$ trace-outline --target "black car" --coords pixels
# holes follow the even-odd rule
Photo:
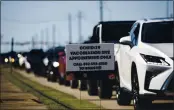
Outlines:
[[[44,60],[45,60],[46,72],[47,76],[47,80],[49,81],[53,81],[53,82],[57,81],[57,79],[59,76],[59,70],[58,72],[59,68],[59,62],[58,61],[59,57],[58,53],[62,51],[63,52],[65,48],[60,46],[58,47],[53,48],[49,49],[46,53],[46,56]],[[47,66],[46,64],[47,62]]]
[[[41,49],[32,49],[27,55],[27,60],[30,64],[31,65],[31,69],[34,73],[36,76],[45,76],[44,70],[45,72],[45,67],[43,61],[43,60],[45,56],[45,54],[43,50]]]

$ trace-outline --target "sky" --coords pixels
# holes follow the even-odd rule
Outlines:
[[[2,42],[11,41],[12,36],[15,42],[20,42],[31,41],[32,37],[37,41],[48,41],[53,42],[52,35],[52,25],[54,24],[56,27],[56,39],[55,37],[56,46],[61,45],[65,45],[69,41],[68,20],[68,14],[70,13],[72,17],[72,42],[75,43],[79,42],[78,21],[78,12],[80,11],[82,12],[81,27],[81,33],[84,41],[89,38],[92,34],[93,27],[100,21],[99,1],[1,1],[1,26]],[[103,20],[106,21],[113,20],[111,21],[124,20],[137,20],[147,18],[167,17],[167,1],[103,1]],[[15,51],[29,51],[32,47],[29,45],[19,46],[15,45],[14,48]],[[168,10],[169,8],[168,15],[173,14],[173,1],[168,1]],[[1,52],[7,52],[11,49],[10,45],[1,45]],[[46,27],[48,30],[48,40],[45,34]],[[41,45],[36,45],[36,48],[41,48]],[[49,47],[43,46],[44,51]],[[41,38],[41,33],[42,29],[44,32]],[[52,46],[51,43],[50,48]]]

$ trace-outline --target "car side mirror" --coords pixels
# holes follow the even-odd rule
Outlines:
[[[120,39],[120,44],[125,45],[127,45],[131,47],[132,48],[134,46],[130,39],[130,36],[126,36],[128,37],[124,37]]]
[[[118,41],[121,43],[127,41],[131,41],[130,38],[130,36],[125,36],[127,37],[123,37]]]

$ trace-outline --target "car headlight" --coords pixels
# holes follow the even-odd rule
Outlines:
[[[8,62],[8,58],[5,58],[4,61],[6,64]]]
[[[15,61],[15,59],[11,57],[9,57],[9,62],[14,63]]]
[[[23,56],[20,54],[17,55],[19,59],[21,57]]]
[[[59,63],[57,62],[53,62],[53,66],[56,67],[60,66],[59,65]]]
[[[170,64],[169,63],[165,61],[165,59],[161,57],[148,55],[142,54],[140,54],[142,58],[146,61],[147,64],[151,64],[158,65],[169,66]]]
[[[53,73],[53,71],[50,71],[51,76]]]
[[[49,62],[48,58],[44,58],[43,61],[44,65],[47,66],[48,66],[48,62]]]

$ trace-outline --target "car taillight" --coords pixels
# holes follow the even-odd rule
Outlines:
[[[109,74],[108,78],[112,80],[115,79],[115,74]]]

